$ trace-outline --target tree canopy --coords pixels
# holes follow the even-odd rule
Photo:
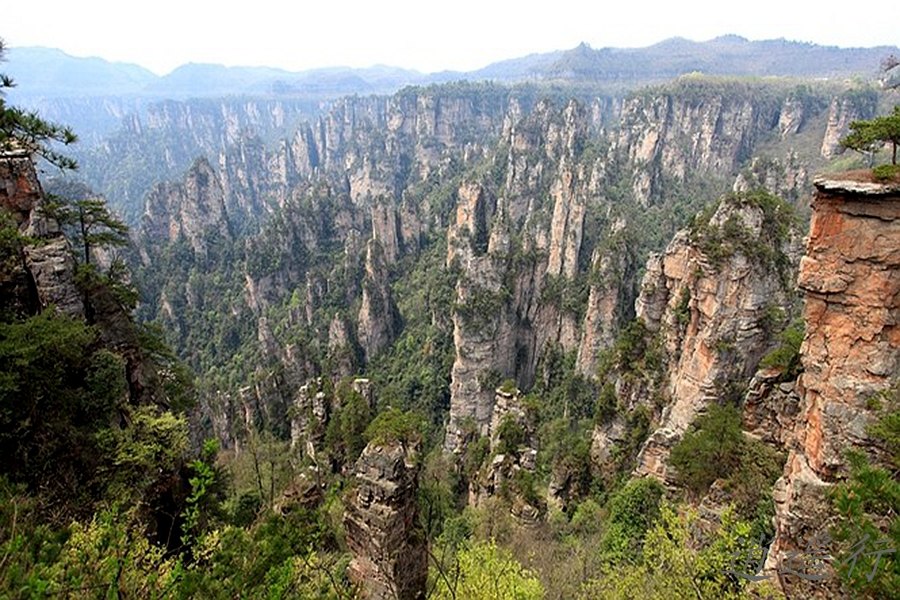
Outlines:
[[[892,148],[892,164],[897,165],[897,148],[900,143],[900,105],[896,105],[891,114],[874,118],[870,120],[853,121],[850,125],[850,133],[840,141],[841,145],[847,148],[866,154],[875,153],[883,144],[890,143]]]
[[[0,73],[0,151],[5,152],[23,150],[37,154],[52,164],[64,169],[71,169],[77,166],[74,160],[53,149],[54,142],[68,145],[77,141],[75,133],[68,127],[49,122],[41,118],[36,112],[28,111],[7,104],[4,97],[6,89],[15,88],[15,83],[7,74]],[[0,38],[0,61],[4,60],[6,47],[4,42]]]

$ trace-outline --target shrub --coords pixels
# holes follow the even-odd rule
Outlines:
[[[615,563],[631,559],[637,556],[646,533],[658,516],[660,502],[664,493],[664,488],[656,479],[650,478],[632,479],[610,498],[608,505],[609,515],[606,530],[601,538],[600,549],[607,561]]]
[[[581,598],[613,600],[638,598],[654,600],[663,600],[687,598],[713,598],[725,600],[736,600],[742,598],[782,598],[768,582],[754,585],[752,595],[747,589],[750,585],[748,580],[730,575],[727,570],[735,568],[736,557],[757,561],[761,551],[756,540],[751,537],[751,524],[735,518],[729,510],[722,514],[721,526],[704,543],[695,536],[698,514],[665,504],[661,507],[659,517],[646,533],[641,550],[633,561],[620,564],[607,565],[602,576],[587,582],[582,591]]]
[[[673,447],[669,462],[676,470],[676,481],[692,495],[698,497],[705,493],[713,482],[719,479],[723,479],[723,487],[729,494],[740,514],[749,518],[766,513],[771,507],[769,490],[782,471],[784,456],[760,441],[745,438],[742,432],[740,411],[732,406],[713,405],[708,413],[697,418],[691,429],[678,444]]]
[[[760,362],[761,367],[778,369],[782,374],[782,379],[786,381],[796,379],[802,367],[800,361],[800,347],[805,335],[805,326],[803,320],[797,319],[780,334],[780,345],[764,356]]]
[[[616,414],[618,407],[618,399],[615,391],[615,387],[612,383],[608,382],[603,385],[598,396],[595,406],[594,416],[596,424],[604,424],[610,422]]]
[[[725,477],[739,466],[743,437],[741,430],[741,417],[739,411],[733,406],[712,405],[707,413],[697,418],[693,426],[673,448],[670,457],[670,464],[677,470],[676,479],[678,484],[697,496],[705,492],[716,479]]]
[[[517,393],[518,389],[514,380],[512,379],[505,379],[500,386],[500,390],[504,393],[511,394]]]
[[[900,165],[891,164],[891,165],[886,164],[878,166],[873,169],[873,175],[876,180],[881,181],[887,181],[900,178]]]
[[[516,419],[510,415],[506,415],[502,420],[497,431],[497,443],[495,449],[495,454],[515,454],[520,446],[525,442],[526,434],[524,427],[516,421]]]
[[[390,408],[380,414],[369,424],[364,433],[364,437],[369,444],[384,445],[397,442],[404,444],[418,443],[422,441],[425,428],[425,420],[416,412],[404,412],[394,408]]]
[[[439,600],[453,598],[465,598],[469,600],[537,600],[544,597],[544,590],[538,577],[515,560],[508,550],[497,546],[494,541],[476,543],[463,547],[456,556],[457,577],[436,577],[436,586],[432,598]]]
[[[850,477],[832,489],[832,503],[840,518],[832,532],[840,545],[841,561],[837,563],[840,580],[859,597],[886,598],[900,596],[900,561],[895,553],[900,546],[900,481],[897,474],[900,469],[900,389],[896,385],[882,393],[888,408],[869,429],[872,439],[883,452],[882,460],[873,460],[860,452],[849,452]]]

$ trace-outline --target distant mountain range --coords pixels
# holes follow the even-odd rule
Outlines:
[[[381,66],[359,69],[338,67],[295,72],[267,67],[229,67],[207,64],[186,64],[161,77],[137,65],[111,62],[98,58],[76,58],[56,49],[36,47],[10,48],[3,70],[22,86],[16,94],[49,97],[120,96],[176,97],[239,95],[300,95],[326,98],[349,94],[390,93],[404,86],[437,83],[455,80],[491,80],[510,83],[527,81],[593,83],[627,87],[664,80],[691,72],[719,75],[791,76],[825,78],[875,75],[882,59],[891,54],[900,55],[899,47],[843,48],[783,40],[750,41],[739,36],[727,35],[703,42],[672,38],[648,47],[635,49],[613,48],[593,49],[584,43],[571,50],[531,55],[495,63],[476,71],[425,74],[395,67]]]
[[[9,48],[7,62],[2,69],[17,82],[19,89],[15,92],[33,96],[142,96],[173,97],[303,93],[308,94],[322,93],[328,96],[396,90],[399,86],[426,81],[429,77],[414,71],[384,66],[356,69],[338,67],[295,72],[269,67],[227,67],[222,65],[189,63],[181,66],[164,76],[159,76],[138,65],[113,62],[98,58],[80,58],[71,56],[58,49],[38,47]]]

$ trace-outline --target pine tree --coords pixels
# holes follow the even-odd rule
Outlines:
[[[67,146],[77,141],[77,137],[70,128],[46,121],[35,112],[26,111],[7,104],[4,97],[6,89],[14,88],[16,83],[7,75],[0,72],[0,152],[9,152],[21,150],[36,154],[62,169],[74,169],[78,165],[73,159],[53,149],[52,144],[57,142]],[[0,61],[4,60],[6,47],[2,39],[0,39]]]
[[[900,144],[900,105],[896,105],[890,115],[872,118],[871,120],[855,121],[850,124],[851,133],[840,141],[844,147],[855,150],[864,154],[873,153],[883,144],[890,143],[892,147],[892,164],[897,165],[897,149]]]

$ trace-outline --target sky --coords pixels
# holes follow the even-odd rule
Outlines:
[[[900,46],[900,3],[895,0],[869,0],[863,4],[841,3],[841,11],[830,7],[838,3],[789,0],[759,0],[737,3],[703,0],[624,0],[617,2],[558,0],[539,2],[495,0],[454,0],[438,3],[421,0],[348,1],[344,0],[295,1],[255,0],[233,3],[223,0],[155,0],[138,2],[99,0],[8,0],[2,10],[0,35],[9,47],[42,46],[59,48],[73,56],[98,56],[108,60],[136,63],[162,75],[187,62],[276,67],[293,70],[333,66],[363,67],[384,64],[431,72],[446,70],[473,70],[499,60],[540,52],[569,49],[585,41],[593,47],[642,47],[676,36],[701,42],[728,33],[754,40],[779,38],[845,47]],[[848,14],[857,5],[859,14]]]

